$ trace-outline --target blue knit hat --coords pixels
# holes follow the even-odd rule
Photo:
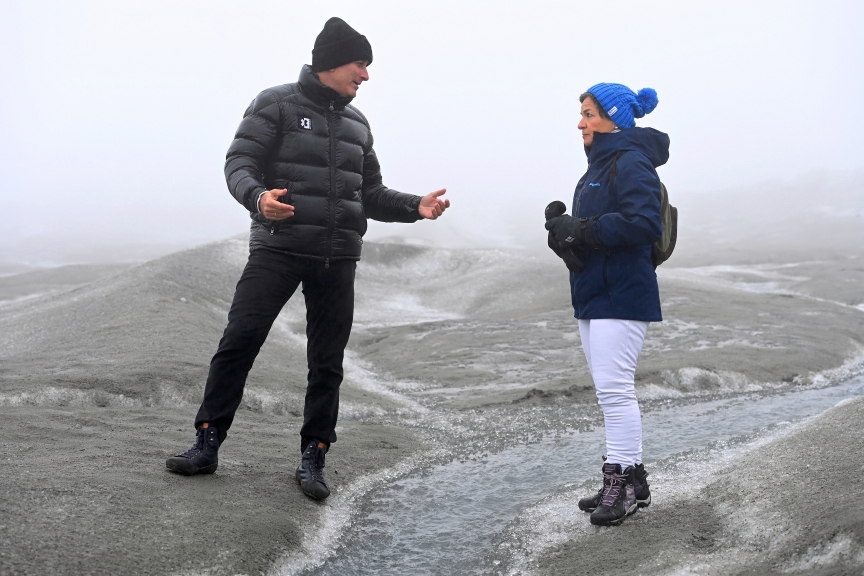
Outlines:
[[[597,102],[620,129],[636,127],[634,118],[640,118],[654,110],[658,103],[657,92],[651,88],[643,88],[637,94],[624,85],[608,83],[600,83],[589,88],[588,92],[592,94]]]

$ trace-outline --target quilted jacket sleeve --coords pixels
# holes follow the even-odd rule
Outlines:
[[[600,216],[594,226],[595,237],[601,245],[610,247],[646,244],[651,244],[660,238],[662,234],[660,207],[661,195],[659,178],[654,168],[646,156],[637,152],[628,152],[617,159],[617,173],[614,184],[617,192],[617,210]]]
[[[378,221],[410,223],[422,219],[417,210],[421,197],[415,195],[403,193],[388,188],[383,184],[379,161],[373,147],[372,137],[370,132],[370,142],[364,156],[363,175],[363,205],[367,217]]]
[[[229,190],[236,200],[251,212],[257,212],[257,202],[259,194],[266,190],[263,180],[264,167],[277,135],[280,118],[280,109],[278,99],[272,90],[266,90],[257,96],[247,109],[227,153],[224,172]]]

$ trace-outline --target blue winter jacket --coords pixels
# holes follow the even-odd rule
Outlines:
[[[580,273],[570,273],[571,297],[576,319],[623,319],[645,321],[662,321],[657,277],[651,261],[652,245],[662,234],[660,210],[660,181],[655,169],[668,161],[669,138],[666,134],[650,128],[631,128],[612,133],[595,133],[591,147],[586,147],[589,168],[576,187],[571,214],[577,217],[596,217],[592,225],[595,240],[600,248],[576,252],[586,266]],[[626,151],[617,161],[617,175],[611,185],[609,169],[617,154]]]

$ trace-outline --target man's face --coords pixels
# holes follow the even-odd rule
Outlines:
[[[369,80],[369,76],[367,68],[368,62],[362,60],[345,64],[336,68],[319,72],[318,75],[322,83],[332,88],[343,97],[355,97],[361,83]]]

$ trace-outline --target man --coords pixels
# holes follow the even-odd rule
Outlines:
[[[252,219],[249,260],[237,285],[226,328],[210,366],[201,407],[195,419],[196,443],[186,451],[166,460],[168,470],[188,475],[216,472],[217,456],[241,400],[246,378],[274,320],[301,283],[307,310],[307,349],[308,379],[300,446],[302,458],[295,475],[305,495],[322,501],[331,493],[323,473],[325,454],[337,437],[334,431],[337,419],[343,357],[353,321],[354,276],[368,219],[396,222],[414,222],[422,218],[435,219],[450,206],[443,189],[421,197],[398,192],[384,187],[368,121],[351,103],[361,84],[369,79],[367,67],[373,61],[369,41],[339,18],[330,18],[316,39],[311,66],[304,65],[298,82],[264,90],[249,106],[227,153],[225,173],[230,193],[249,210]]]

